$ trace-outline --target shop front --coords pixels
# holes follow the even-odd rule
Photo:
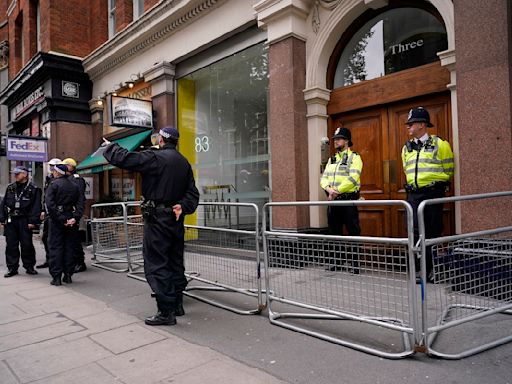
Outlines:
[[[17,138],[23,140],[45,142],[46,155],[33,160],[25,156],[23,160],[16,160],[24,157],[11,156],[9,166],[11,170],[18,165],[24,165],[29,169],[33,181],[39,186],[43,186],[47,169],[43,165],[49,158],[56,157],[64,158],[68,157],[79,158],[86,154],[93,143],[89,134],[90,128],[90,116],[88,103],[91,97],[91,83],[84,71],[80,60],[64,56],[38,52],[0,95],[0,103],[8,106],[8,116],[7,131],[8,137]]]

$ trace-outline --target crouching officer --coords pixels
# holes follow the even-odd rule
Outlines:
[[[433,127],[428,111],[422,107],[410,109],[406,125],[411,139],[405,143],[401,154],[403,167],[406,179],[407,202],[413,207],[414,235],[414,241],[417,242],[419,236],[417,210],[422,200],[444,197],[454,173],[454,157],[449,143],[437,136],[427,134],[427,127]],[[426,238],[435,238],[441,236],[443,229],[443,204],[428,205],[424,211]],[[431,247],[427,247],[426,266],[427,280],[433,283],[433,276],[432,271],[433,267]],[[416,271],[419,271],[419,260],[416,258]],[[416,282],[420,282],[419,277]]]
[[[353,152],[350,148],[353,144],[351,140],[351,131],[347,128],[340,127],[336,129],[333,137],[336,154],[329,159],[321,179],[320,184],[328,196],[328,201],[339,200],[359,200],[360,180],[363,164],[360,156],[357,152]],[[359,236],[361,231],[360,228],[358,210],[356,206],[328,206],[328,225],[330,234],[339,236],[343,234],[343,228],[346,227],[349,236]],[[352,261],[353,273],[359,274],[359,256],[356,247],[351,247],[352,253]],[[327,268],[332,271],[342,269],[340,255],[333,255],[331,262],[335,264]]]
[[[74,250],[75,242],[78,235],[78,223],[83,214],[84,206],[84,200],[78,186],[66,175],[67,169],[66,164],[59,164],[55,166],[53,171],[54,179],[47,189],[45,199],[46,205],[50,219],[49,234],[49,249],[50,253],[49,264],[49,270],[53,279],[50,284],[58,286],[61,285],[63,280],[66,283],[72,283],[71,277],[75,269]]]
[[[61,162],[66,165],[68,170],[66,174],[67,174],[74,183],[79,187],[80,191],[83,195],[83,199],[85,200],[86,182],[80,175],[76,173],[77,162],[72,158],[66,158]],[[87,268],[85,262],[85,255],[80,237],[81,236],[76,236],[74,247],[75,268],[74,272],[77,273],[85,271]]]
[[[12,172],[15,176],[16,181],[7,187],[4,198],[0,205],[0,223],[4,228],[4,234],[6,238],[6,248],[5,252],[8,271],[3,277],[7,278],[18,274],[20,255],[22,262],[27,274],[36,275],[37,271],[34,268],[36,262],[35,251],[32,239],[32,230],[38,225],[41,212],[41,189],[28,180],[28,168],[21,166],[17,166]]]
[[[199,197],[190,163],[176,149],[180,133],[173,127],[164,127],[159,132],[159,150],[148,150],[140,152],[130,152],[115,143],[111,143],[104,139],[107,146],[104,156],[111,164],[124,169],[141,172],[142,178],[142,192],[144,201],[141,207],[143,211],[144,225],[143,251],[145,276],[155,295],[158,309],[157,314],[145,319],[147,325],[176,325],[175,315],[184,315],[182,304],[184,290],[187,284],[184,265],[184,215],[193,213],[197,208]]]

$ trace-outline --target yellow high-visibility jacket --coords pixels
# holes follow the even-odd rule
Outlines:
[[[320,185],[324,190],[329,187],[333,188],[339,193],[348,193],[360,191],[360,179],[363,163],[359,154],[348,149],[337,153],[329,159],[320,181]]]
[[[421,188],[431,185],[436,182],[448,182],[453,177],[454,171],[454,157],[449,143],[433,134],[418,150],[414,142],[410,141],[402,148],[402,161],[403,167],[406,177],[407,184],[414,188]]]

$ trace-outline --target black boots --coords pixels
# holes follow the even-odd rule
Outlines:
[[[54,278],[53,276],[53,280],[49,283],[52,285],[57,286],[61,286],[62,284],[61,276],[55,276]]]
[[[87,270],[87,267],[85,263],[80,263],[82,264],[78,264],[75,266],[74,273],[78,273],[83,272]]]
[[[71,275],[69,274],[64,274],[64,276],[62,280],[63,282],[68,284],[72,283]]]
[[[183,306],[183,294],[178,294],[176,298],[174,312],[175,316],[181,316],[185,315],[185,312]]]
[[[174,325],[176,324],[176,320],[174,312],[168,311],[160,311],[160,310],[153,316],[145,318],[145,324],[153,326],[162,325]]]
[[[45,262],[41,264],[36,266],[36,269],[41,269],[48,268],[49,266],[48,262],[45,261]]]
[[[14,276],[18,274],[18,271],[13,269],[9,269],[7,273],[4,274],[4,278],[8,278]]]
[[[39,273],[32,267],[26,269],[26,274],[32,275],[36,275]]]

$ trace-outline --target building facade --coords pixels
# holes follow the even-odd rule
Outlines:
[[[512,190],[511,68],[511,6],[507,0],[480,1],[476,0],[201,0],[121,1],[91,2],[80,35],[88,34],[87,44],[57,43],[53,48],[41,46],[42,53],[62,57],[52,52],[75,56],[84,76],[51,79],[78,83],[81,89],[91,89],[72,108],[82,111],[87,98],[88,121],[79,119],[82,141],[75,155],[81,162],[80,171],[93,181],[93,199],[111,198],[130,200],[140,198],[139,176],[109,167],[102,159],[91,156],[104,135],[131,149],[151,146],[151,134],[166,125],[176,125],[180,131],[180,150],[192,163],[203,200],[212,201],[301,201],[326,199],[319,185],[323,165],[334,149],[324,142],[340,124],[352,129],[354,148],[363,157],[362,196],[366,199],[405,199],[400,150],[407,138],[404,123],[410,108],[421,105],[429,109],[434,127],[431,132],[449,140],[455,152],[456,172],[450,194],[465,194]],[[445,214],[446,232],[465,231],[510,223],[510,208],[495,203],[447,206]],[[19,68],[19,58],[9,58],[9,83],[0,100],[10,108],[9,132],[21,130],[32,117],[12,115],[12,110],[30,94],[30,90],[13,85],[47,57],[40,53]],[[395,236],[403,235],[403,211],[388,206],[361,210],[363,234]],[[274,227],[304,230],[325,228],[327,215],[323,208],[290,208],[272,218]],[[126,119],[129,111],[113,108],[116,99],[150,102],[152,129],[131,128],[111,124],[117,114]],[[10,52],[16,44],[16,11],[24,2],[12,1],[8,10]],[[51,119],[51,106],[38,106],[41,123],[57,124],[63,120]],[[244,216],[233,218],[242,224],[252,219]],[[63,97],[45,93],[45,101]],[[50,147],[60,154],[50,134]],[[60,113],[62,104],[56,104],[55,113]],[[42,82],[30,82],[33,90]],[[33,49],[25,42],[22,51]],[[218,211],[219,220],[226,214]]]

